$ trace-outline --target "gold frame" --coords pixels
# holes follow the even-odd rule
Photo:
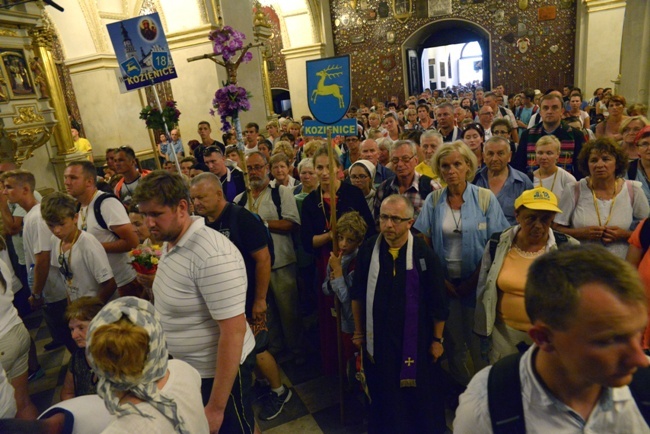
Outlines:
[[[393,17],[400,23],[404,23],[412,16],[413,12],[413,0],[391,0],[391,5],[393,13]],[[400,12],[398,15],[396,5],[398,1],[402,3],[408,3],[408,12]]]
[[[37,98],[38,96],[35,90],[35,85],[27,56],[25,50],[19,48],[9,47],[0,47],[0,57],[2,60],[2,74],[6,81],[6,87],[10,97],[9,99],[22,99]],[[10,65],[7,64],[7,58],[10,56],[17,58],[23,63],[22,67],[24,70],[24,75],[20,74],[23,81],[27,80],[28,84],[32,91],[25,93],[16,93],[15,84],[9,69]]]

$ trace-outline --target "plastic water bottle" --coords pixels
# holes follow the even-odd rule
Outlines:
[[[30,291],[33,290],[34,284],[34,264],[32,264],[29,269],[28,272],[27,281],[28,279],[28,284]]]

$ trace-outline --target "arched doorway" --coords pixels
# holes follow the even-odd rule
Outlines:
[[[422,80],[422,52],[427,48],[467,43],[475,41],[479,44],[482,55],[483,76],[482,80],[485,88],[491,89],[491,35],[485,28],[467,20],[459,19],[446,19],[426,24],[415,31],[401,44],[404,53],[405,91],[407,95],[419,94],[423,91]]]

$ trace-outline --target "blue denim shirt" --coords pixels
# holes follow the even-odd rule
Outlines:
[[[479,202],[479,187],[469,183],[463,194],[463,202],[461,209],[462,233],[462,245],[463,259],[461,269],[461,279],[467,279],[476,269],[480,263],[485,246],[493,233],[502,231],[510,226],[507,221],[499,203],[491,191],[489,206],[484,214]],[[433,204],[431,194],[427,197],[417,220],[414,225],[416,229],[430,238],[435,252],[441,261],[446,274],[447,266],[445,258],[442,228],[447,206],[437,206],[446,203],[447,197],[447,188],[445,188],[440,196],[438,203]],[[471,295],[474,305],[476,301],[475,293]]]
[[[514,202],[524,191],[534,188],[532,181],[523,173],[508,165],[509,172],[508,177],[496,197],[509,224],[516,225],[517,223],[515,216]],[[483,167],[477,173],[473,183],[478,186],[489,189],[488,172],[487,167]]]

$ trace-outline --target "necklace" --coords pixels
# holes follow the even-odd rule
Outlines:
[[[100,190],[96,190],[93,195],[88,205],[80,207],[79,213],[81,218],[82,225],[81,226],[81,230],[86,231],[87,231],[87,221],[88,209],[90,205],[98,194]]]
[[[259,215],[259,206],[260,208],[262,198],[266,195],[268,188],[264,188],[264,190],[260,192],[260,193],[257,198],[253,198],[253,202],[251,205],[251,211],[254,213]]]
[[[555,174],[554,174],[552,183],[550,191],[554,191],[553,190],[555,183],[558,171],[556,167],[556,169]],[[543,183],[543,179],[541,177],[541,171],[539,172],[540,178],[540,184],[543,188],[544,187]]]
[[[617,181],[615,185],[611,203],[608,215],[606,220],[604,224],[602,223],[596,195],[592,185],[591,178],[589,182],[589,187],[592,193],[593,200],[598,220],[598,225],[600,226],[607,226],[611,218],[616,200]]]
[[[457,222],[455,215],[455,211],[452,206],[448,195],[447,197],[447,202],[449,206],[452,216],[454,222],[455,228],[453,231],[455,233],[462,233],[461,229],[460,229],[462,221],[462,207],[461,205],[461,209],[458,210],[459,218]]]
[[[63,240],[60,240],[60,252],[58,260],[60,265],[60,272],[62,273],[68,284],[71,284],[73,276],[71,268],[71,257],[73,245],[75,244],[80,234],[80,230],[76,229],[74,237],[70,245],[68,253],[68,259],[66,262],[65,253],[63,247]]]
[[[525,251],[520,248],[515,244],[513,242],[512,247],[512,249],[523,258],[535,258],[545,253],[546,247],[547,246],[544,246],[540,249],[536,251],[532,252]]]

